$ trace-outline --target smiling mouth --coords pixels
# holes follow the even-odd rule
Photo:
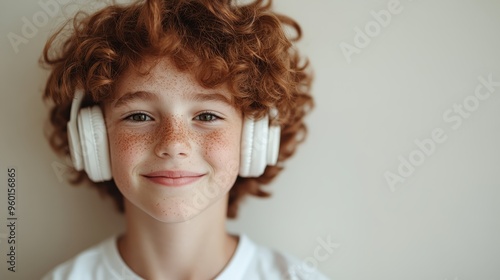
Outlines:
[[[197,181],[202,178],[205,174],[191,172],[185,171],[159,171],[143,175],[146,178],[154,183],[169,187],[179,187],[193,183]]]

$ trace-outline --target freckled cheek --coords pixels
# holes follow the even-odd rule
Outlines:
[[[227,174],[237,174],[237,170],[239,169],[240,149],[240,136],[239,132],[221,130],[212,132],[204,136],[201,140],[202,141],[199,145],[203,150],[205,160],[207,160],[217,172],[223,172]]]
[[[122,173],[128,174],[134,166],[148,150],[153,141],[153,137],[147,134],[141,133],[136,133],[124,131],[120,131],[109,135],[110,151],[111,162],[113,173],[115,180],[120,179],[116,177]]]

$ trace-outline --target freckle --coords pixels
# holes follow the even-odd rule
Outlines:
[[[117,139],[117,144],[120,148],[122,151],[131,152],[131,151],[142,152],[146,151],[149,143],[150,143],[152,139],[150,135],[144,136],[144,134],[134,133],[122,133],[117,136],[118,140]]]

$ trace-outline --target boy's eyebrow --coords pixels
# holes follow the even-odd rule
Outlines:
[[[138,91],[134,92],[129,92],[125,94],[115,101],[114,108],[116,108],[127,105],[129,103],[137,99],[154,102],[159,102],[159,98],[156,94],[146,91]],[[216,101],[225,103],[230,106],[234,105],[227,97],[222,94],[218,93],[199,93],[194,95],[190,98],[192,101],[199,102]]]
[[[129,103],[136,99],[140,99],[143,100],[156,102],[160,100],[159,99],[158,96],[150,92],[144,91],[138,91],[134,92],[129,92],[120,97],[115,103],[114,106],[116,108],[123,106],[124,106]]]
[[[199,93],[195,95],[194,95],[192,99],[192,100],[197,102],[216,101],[225,103],[228,105],[232,106],[233,104],[227,97],[222,94],[218,93]]]

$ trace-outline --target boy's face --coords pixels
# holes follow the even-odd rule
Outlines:
[[[147,75],[142,75],[133,70],[126,71],[117,83],[114,100],[104,105],[104,110],[109,142],[112,173],[117,186],[130,204],[154,218],[164,222],[178,222],[188,220],[195,216],[226,195],[237,177],[239,168],[242,113],[231,104],[231,94],[226,88],[212,89],[205,89],[198,84],[191,74],[178,71],[170,61],[165,59],[155,65]],[[143,69],[149,69],[153,62],[145,61]]]

